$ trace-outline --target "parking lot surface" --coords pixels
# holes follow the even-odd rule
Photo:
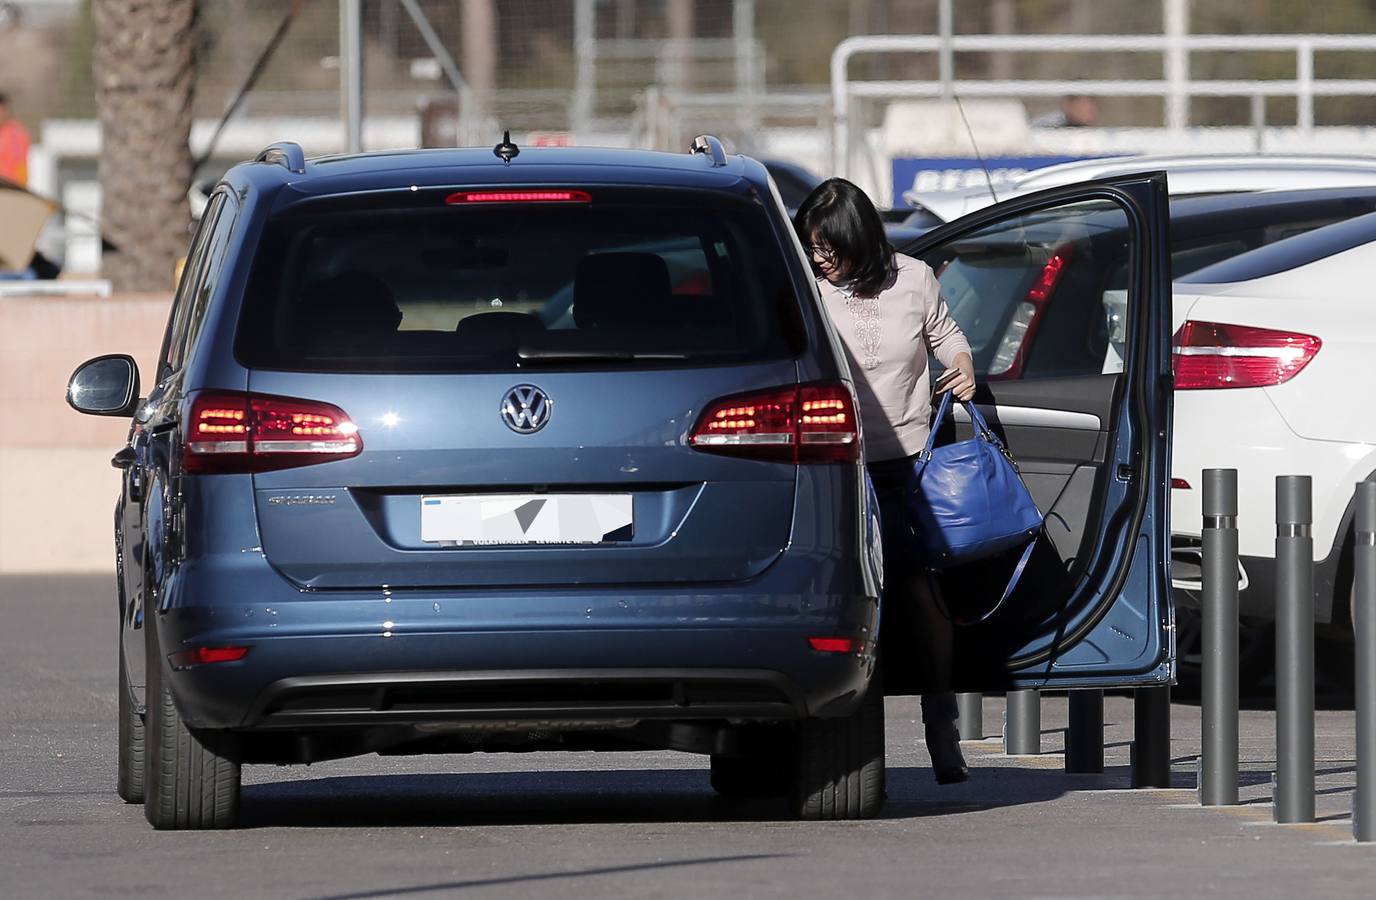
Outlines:
[[[781,802],[727,803],[712,794],[705,758],[673,753],[484,755],[354,759],[294,768],[246,767],[242,829],[216,833],[157,833],[115,795],[115,613],[112,577],[0,577],[0,685],[0,897],[160,896],[321,898],[594,896],[599,897],[1071,897],[1276,896],[1369,897],[1376,872],[1376,847],[1351,843],[1352,712],[1324,710],[1318,715],[1318,824],[1272,826],[1269,802],[1275,719],[1265,708],[1245,711],[1242,718],[1243,804],[1234,810],[1204,810],[1194,803],[1194,760],[1198,750],[1199,708],[1178,703],[1173,709],[1175,788],[1128,791],[1128,748],[1132,727],[1130,698],[1110,697],[1106,708],[1108,769],[1103,776],[1068,776],[1059,769],[1065,699],[1045,698],[1042,756],[1006,758],[996,739],[965,744],[973,772],[967,785],[936,787],[918,743],[917,703],[910,697],[888,703],[889,801],[880,820],[806,824],[790,821]],[[996,738],[1003,704],[991,696],[985,703],[986,738]]]

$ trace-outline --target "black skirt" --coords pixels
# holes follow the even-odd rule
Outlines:
[[[868,463],[867,468],[874,487],[880,508],[881,522],[881,535],[886,571],[903,571],[906,567],[907,554],[903,497],[916,458],[916,453],[912,456]]]

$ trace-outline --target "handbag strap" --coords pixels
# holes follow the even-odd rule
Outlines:
[[[975,403],[971,401],[964,401],[963,405],[970,417],[975,434],[984,438],[1001,451],[1005,450],[1004,445],[979,411]]]
[[[965,625],[980,624],[992,618],[1010,597],[1024,573],[1029,562],[1038,539],[1034,537],[1029,541],[1011,575],[1002,595],[993,607],[977,618],[971,619],[953,620],[954,624]]]
[[[988,441],[1001,451],[1005,450],[1004,444],[989,426],[973,401],[960,401],[971,421],[975,436],[980,437]],[[937,411],[930,428],[928,440],[924,449],[919,455],[924,462],[931,457],[939,427],[950,409],[952,402],[952,393],[948,390],[942,392]]]
[[[924,461],[930,458],[933,450],[938,430],[951,405],[952,396],[950,391],[943,391],[937,412],[931,424],[929,435],[926,445],[920,456]]]

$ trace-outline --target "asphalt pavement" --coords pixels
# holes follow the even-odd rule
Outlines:
[[[1348,817],[1353,767],[1352,712],[1338,708],[1318,713],[1319,823],[1291,826],[1271,825],[1270,776],[1274,754],[1274,715],[1262,707],[1242,714],[1243,804],[1227,811],[1197,807],[1193,788],[1200,710],[1184,703],[1173,706],[1173,789],[1129,790],[1127,766],[1133,707],[1129,698],[1110,697],[1106,708],[1108,768],[1103,776],[1065,775],[1060,755],[1065,699],[1044,699],[1042,756],[1006,757],[996,739],[966,743],[973,778],[960,786],[935,786],[919,743],[918,710],[911,697],[888,701],[889,800],[881,819],[866,822],[797,823],[775,802],[730,803],[714,797],[704,757],[666,752],[476,755],[403,758],[366,757],[291,768],[246,767],[241,829],[216,833],[157,833],[115,795],[115,618],[113,577],[0,577],[0,735],[0,898],[158,896],[322,898],[539,897],[1195,897],[1371,897],[1376,890],[1376,845],[1353,844]],[[986,738],[997,738],[1003,702],[985,698]]]

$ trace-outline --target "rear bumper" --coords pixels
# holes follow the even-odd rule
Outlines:
[[[276,729],[311,730],[321,726],[413,725],[423,730],[426,725],[467,724],[492,728],[541,726],[570,728],[585,724],[692,719],[738,719],[776,721],[804,718],[808,711],[808,699],[797,683],[780,672],[746,669],[600,669],[409,672],[290,677],[273,682],[263,689],[240,727],[258,730]]]
[[[1238,611],[1241,619],[1267,622],[1275,620],[1275,558],[1238,557]],[[1202,558],[1199,539],[1190,536],[1172,535],[1172,586],[1176,606],[1196,610],[1202,609]]]
[[[1270,623],[1276,620],[1277,562],[1275,556],[1238,556],[1238,611],[1241,619],[1257,624]],[[1350,561],[1345,559],[1342,546],[1335,546],[1326,558],[1314,563],[1314,614],[1316,623],[1327,624],[1343,617],[1343,612],[1339,605],[1346,602],[1346,596],[1339,596],[1350,582]],[[1202,604],[1201,560],[1200,540],[1194,536],[1172,535],[1172,580],[1174,601],[1177,607],[1199,610]]]
[[[226,623],[230,610],[199,607],[172,609],[155,617],[163,655],[194,646],[246,646],[249,652],[238,661],[207,664],[169,673],[172,691],[184,718],[195,727],[269,730],[456,722],[731,719],[769,721],[845,715],[863,695],[874,667],[873,653],[842,654],[813,651],[807,639],[812,636],[849,636],[874,644],[879,610],[873,600],[858,597],[854,602],[819,603],[811,615],[775,615],[773,624],[755,615],[732,618],[681,616],[653,627],[617,627],[579,616],[564,627],[517,629],[510,611],[504,627],[443,627],[411,621],[406,601],[365,604],[395,619],[329,617],[337,601],[312,599],[273,608],[264,628],[262,610],[239,621],[255,621],[256,628]]]

